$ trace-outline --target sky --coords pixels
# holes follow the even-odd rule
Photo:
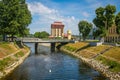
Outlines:
[[[55,22],[56,21],[60,21],[65,25],[64,30],[65,34],[67,31],[67,30],[71,30],[73,35],[78,35],[79,33],[78,29],[78,25],[79,21],[84,20],[88,21],[88,22],[92,23],[92,21],[95,17],[96,16],[95,13],[96,8],[100,7],[104,7],[109,4],[117,6],[116,7],[117,12],[114,14],[118,14],[116,13],[120,12],[120,0],[26,0],[27,4],[28,4],[28,8],[30,11],[32,15],[32,23],[28,26],[30,29],[30,33],[33,34],[36,32],[47,31],[45,32],[51,33],[51,24]]]

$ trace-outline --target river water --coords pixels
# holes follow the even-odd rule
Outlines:
[[[101,75],[100,74],[100,73],[96,71],[80,61],[80,60],[76,58],[59,51],[60,52],[50,52],[50,48],[48,47],[43,46],[39,46],[38,53],[39,54],[35,54],[34,48],[34,44],[30,43],[28,44],[27,44],[31,49],[31,53],[29,57],[19,66],[9,75],[4,79],[7,80],[107,80],[106,78]]]

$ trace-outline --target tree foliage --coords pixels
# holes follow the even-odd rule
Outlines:
[[[27,26],[31,23],[31,15],[30,10],[29,12],[26,2],[25,4],[25,0],[4,0],[0,1],[0,33],[2,34],[6,34],[7,36],[7,34],[12,36],[15,35],[19,34],[21,35],[25,35],[28,30],[29,30]]]
[[[89,34],[91,30],[93,25],[92,24],[87,22],[88,21],[80,21],[78,25],[79,31],[79,33],[82,33],[83,40],[87,39],[86,38]]]
[[[110,27],[114,24],[115,17],[114,13],[116,12],[116,7],[113,5],[107,5],[105,8],[101,7],[97,8],[95,12],[96,13],[96,17],[94,18],[93,22],[98,29],[97,28],[97,32],[96,30],[94,34],[96,33],[95,37],[96,36],[105,37],[107,35],[107,31],[109,28]]]
[[[35,32],[34,36],[37,38],[48,38],[49,35],[50,34],[45,31],[41,31],[43,32]]]
[[[120,11],[116,16],[115,23],[117,27],[116,31],[117,31],[118,34],[120,34]]]

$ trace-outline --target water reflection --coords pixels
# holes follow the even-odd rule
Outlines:
[[[28,44],[31,48],[32,51],[30,56],[25,60],[23,64],[22,64],[15,70],[9,75],[7,76],[5,80],[101,80],[100,78],[102,77],[102,80],[105,80],[105,78],[98,73],[98,72],[92,69],[85,64],[84,64],[80,61],[77,59],[67,55],[62,52],[57,52],[51,53],[49,48],[48,47],[40,46],[39,49],[39,54],[35,54],[34,51],[34,45],[32,44]]]

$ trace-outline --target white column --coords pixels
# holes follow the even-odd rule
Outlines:
[[[57,27],[56,29],[56,34],[55,32],[57,38]]]
[[[59,37],[61,37],[61,29],[59,29]]]

